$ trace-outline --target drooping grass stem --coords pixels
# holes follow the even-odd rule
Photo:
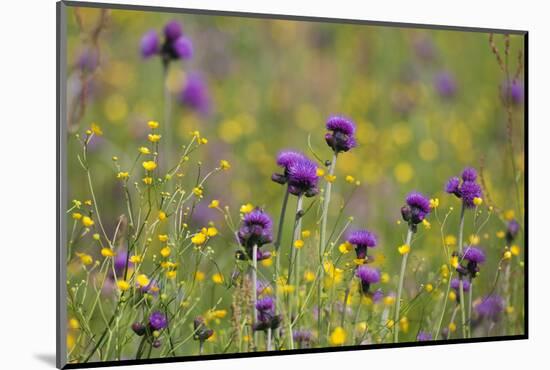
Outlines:
[[[407,263],[409,252],[408,252],[403,255],[400,272],[399,279],[396,301],[395,305],[394,320],[393,326],[394,332],[394,343],[398,343],[399,337],[399,327],[400,309],[402,292],[404,279]],[[406,243],[410,248],[413,232],[413,230],[411,226],[409,226],[406,238]]]

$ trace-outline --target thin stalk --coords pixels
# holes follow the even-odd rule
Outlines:
[[[169,63],[165,63],[163,66],[163,87],[164,117],[164,121],[161,126],[162,128],[162,138],[164,142],[164,154],[161,159],[161,166],[162,170],[167,171],[168,169],[169,158],[171,157],[172,153],[172,136],[170,131],[171,127],[171,95],[167,84],[169,69]]]
[[[462,275],[459,275],[459,292],[460,304],[462,327],[462,333],[464,338],[466,338],[468,334],[467,329],[466,315],[465,308],[464,291]],[[460,216],[459,233],[458,244],[459,242],[459,255],[462,259],[463,249],[463,238],[465,211],[465,206],[463,202],[462,204],[461,212]]]
[[[394,343],[398,343],[399,337],[399,324],[400,310],[401,298],[403,286],[404,278],[409,253],[403,254],[399,279],[399,283],[397,292],[396,303],[395,307],[393,328],[394,330]],[[413,232],[412,228],[409,226],[406,239],[406,245],[410,246],[412,238]]]
[[[254,330],[255,325],[257,320],[257,312],[256,308],[257,300],[257,261],[258,247],[255,243],[253,247],[252,260],[252,286],[253,310],[252,309],[253,316],[252,320],[253,324],[252,329],[254,332],[254,346],[258,345],[257,344],[257,334]]]
[[[331,181],[327,181],[325,187],[323,195],[324,196],[320,231],[319,250],[319,260],[321,268],[320,271],[320,276],[318,284],[318,314],[317,320],[318,332],[321,333],[322,317],[321,297],[322,295],[322,285],[324,276],[323,257],[326,240],[326,231],[327,223],[328,209],[330,202],[332,185]],[[332,161],[329,168],[329,176],[333,176],[335,170],[337,158],[337,152],[334,152],[333,156]]]
[[[284,225],[284,221],[289,197],[288,189],[285,188],[285,194],[284,196],[280,214],[277,235],[274,245],[275,249],[275,279],[274,279],[276,303],[276,313],[280,312],[280,306],[278,292],[280,268],[280,247]]]
[[[450,293],[452,276],[452,273],[450,273],[448,278],[447,287],[445,295],[444,300],[442,311],[433,337],[436,341],[438,338],[440,333],[441,327],[446,311],[449,293]]]
[[[290,250],[290,257],[287,284],[291,284],[292,273],[294,268],[296,257],[297,251],[294,244],[296,240],[300,239],[301,232],[303,205],[303,195],[299,195],[297,201],[295,220],[293,230],[293,237],[291,241]]]
[[[473,283],[473,279],[470,279],[470,285],[468,297],[468,320],[467,318],[468,324],[468,337],[471,337],[471,318],[472,308],[473,288],[474,288]]]
[[[272,332],[271,328],[268,328],[267,331],[267,336],[266,340],[267,344],[266,345],[267,351],[271,351],[272,350],[271,346],[272,348],[271,342]]]

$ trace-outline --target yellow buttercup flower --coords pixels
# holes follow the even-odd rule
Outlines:
[[[144,161],[142,164],[143,168],[147,171],[152,171],[156,169],[157,168],[157,164],[153,161]]]
[[[219,165],[221,170],[227,170],[231,168],[231,167],[230,163],[226,160],[221,160]]]
[[[243,205],[240,207],[240,213],[246,214],[252,212],[254,208],[254,206],[252,204],[248,203]]]
[[[502,230],[500,230],[496,232],[496,237],[500,239],[503,239],[505,236],[505,232]]]
[[[95,135],[102,136],[103,134],[103,132],[101,128],[98,124],[94,123],[92,123],[91,126],[91,130]]]
[[[423,225],[425,229],[429,230],[431,227],[431,223],[425,219],[422,221],[422,225]]]
[[[80,261],[83,265],[91,265],[93,262],[93,258],[89,255],[85,253],[76,253],[77,257],[79,257]]]
[[[191,242],[196,245],[203,245],[206,241],[207,237],[205,234],[201,233],[197,233],[191,238]]]
[[[317,177],[323,177],[325,175],[325,171],[321,168],[317,168],[316,173]]]
[[[195,279],[198,281],[203,281],[205,277],[205,276],[204,272],[200,271],[197,271],[195,275]]]
[[[355,178],[353,176],[349,175],[348,175],[345,177],[345,181],[351,184],[353,184],[355,182]]]
[[[512,258],[512,253],[509,251],[505,251],[503,255],[503,259],[506,260],[508,260]]]
[[[151,121],[153,120],[147,122],[148,126],[152,129],[155,129],[159,127],[159,122],[155,121]]]
[[[92,206],[92,201],[90,200],[85,200],[84,203],[85,205]]]
[[[515,217],[515,213],[514,210],[508,209],[510,210],[506,210],[503,215],[504,219],[508,221],[512,221]]]
[[[519,256],[520,252],[520,247],[517,245],[512,245],[510,249],[511,254],[515,256]]]
[[[395,304],[396,297],[389,295],[385,297],[384,297],[383,301],[384,305],[389,306],[391,306]]]
[[[409,329],[409,321],[407,317],[402,317],[399,321],[399,326],[401,331],[405,333],[407,333]]]
[[[453,235],[447,235],[444,240],[445,245],[450,246],[455,246],[457,244],[457,240],[455,236]]]
[[[102,256],[107,257],[113,257],[115,256],[115,252],[112,249],[108,248],[102,248],[101,251]]]
[[[161,137],[161,135],[157,134],[149,134],[148,136],[148,140],[151,142],[156,143],[160,141]]]
[[[146,155],[151,153],[150,149],[146,147],[141,147],[137,150],[142,154],[145,154]]]
[[[315,273],[309,270],[306,270],[304,273],[304,278],[306,281],[307,282],[313,282],[315,279]]]
[[[82,224],[86,227],[90,227],[94,225],[94,221],[88,216],[83,216],[82,219]]]
[[[68,323],[69,328],[74,330],[78,330],[80,327],[79,321],[75,318],[71,318]]]
[[[345,343],[346,339],[346,334],[345,330],[341,327],[336,327],[333,331],[330,336],[330,341],[332,345],[341,345]]]
[[[453,268],[457,268],[459,264],[459,260],[458,256],[452,256],[450,259],[450,264]]]
[[[453,322],[451,322],[448,326],[449,331],[451,332],[455,332],[456,330],[456,324]]]
[[[129,173],[127,172],[118,172],[116,178],[117,176],[117,179],[125,180],[129,178]]]
[[[137,276],[136,279],[137,284],[141,287],[145,287],[149,285],[150,283],[150,281],[146,274],[141,274]]]
[[[218,200],[212,200],[208,206],[210,208],[218,208],[220,203]]]
[[[296,240],[295,239],[294,246],[295,248],[300,249],[304,246],[304,241],[300,239]]]
[[[216,273],[212,275],[212,281],[216,284],[222,284],[224,282],[224,278],[222,274],[218,273]]]
[[[176,278],[177,276],[177,271],[173,271],[173,270],[171,271],[167,271],[166,273],[166,277],[171,280]]]
[[[262,260],[260,261],[262,262],[260,262],[262,266],[267,267],[268,267],[272,266],[273,262],[273,261],[272,257],[268,257],[270,258],[266,258]]]
[[[326,175],[325,178],[326,181],[330,183],[332,183],[336,180],[336,176],[334,175]]]
[[[162,257],[166,258],[167,257],[171,254],[171,248],[167,246],[163,247],[160,251],[160,255],[161,253]]]
[[[430,208],[434,209],[438,207],[440,202],[438,198],[433,198],[431,199],[430,200]]]
[[[206,235],[209,237],[213,237],[217,235],[218,233],[218,231],[216,227],[209,227],[206,232]]]
[[[76,220],[80,220],[82,218],[82,214],[77,212],[76,212],[72,214],[72,218]]]
[[[426,292],[431,293],[433,290],[433,285],[430,283],[429,283],[425,285],[425,288]]]
[[[305,239],[310,237],[311,233],[309,230],[303,230],[301,233],[302,238]]]
[[[469,238],[470,244],[474,245],[478,245],[480,242],[480,237],[478,235],[472,234]]]
[[[203,195],[203,191],[200,187],[196,187],[192,189],[193,193],[198,197],[201,197]]]
[[[387,272],[383,272],[381,275],[381,282],[384,283],[388,283],[390,280],[390,276]]]
[[[129,260],[130,262],[136,264],[141,262],[142,260],[141,256],[137,255],[134,255],[129,258]]]
[[[118,280],[117,283],[118,288],[122,291],[126,291],[130,288],[130,284],[126,281],[124,280]]]
[[[450,291],[448,296],[449,300],[454,301],[456,301],[457,296],[455,292],[454,291]]]
[[[475,206],[479,206],[483,203],[483,199],[479,197],[475,197],[473,200],[473,202]]]
[[[399,245],[398,250],[401,255],[405,255],[405,254],[409,253],[411,248],[410,247],[408,244],[404,244],[400,246]]]
[[[158,215],[158,219],[161,221],[164,221],[167,217],[166,213],[163,211],[159,211]]]
[[[153,181],[152,177],[144,177],[142,180],[144,184],[149,185],[151,185]]]
[[[345,254],[349,252],[353,249],[353,245],[347,241],[345,242],[340,244],[338,248],[341,253],[344,254]]]
[[[167,242],[169,238],[168,235],[164,234],[159,234],[158,236],[158,240],[161,242]]]

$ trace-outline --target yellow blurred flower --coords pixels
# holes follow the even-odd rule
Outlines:
[[[95,135],[102,136],[103,134],[103,132],[101,128],[98,124],[94,123],[92,123],[91,126],[91,130]]]
[[[230,163],[226,160],[221,160],[219,165],[221,170],[227,170],[231,168],[231,167]]]
[[[151,152],[149,148],[145,147],[141,147],[137,150],[142,154],[150,154]]]
[[[167,234],[159,234],[158,236],[158,240],[161,242],[165,242],[168,241],[169,238]]]
[[[161,135],[157,134],[148,134],[148,140],[153,143],[156,143],[160,141],[161,137]]]
[[[136,277],[136,283],[141,287],[147,287],[150,283],[150,281],[146,274],[141,274]]]
[[[171,254],[171,248],[167,246],[163,247],[160,251],[160,255],[161,253],[162,257],[166,258],[167,257]]]
[[[94,225],[94,221],[88,216],[83,216],[82,219],[82,224],[86,227],[90,227]]]
[[[408,244],[404,244],[400,246],[399,245],[398,250],[401,255],[405,255],[405,254],[409,253],[411,248],[410,247]]]
[[[124,280],[118,280],[117,283],[118,288],[122,291],[126,291],[130,288],[130,284],[126,281]]]
[[[296,240],[295,239],[294,246],[295,248],[300,249],[304,246],[304,241],[300,239]]]
[[[115,256],[115,252],[112,249],[108,248],[102,248],[101,251],[102,256],[107,257],[113,257]]]
[[[249,203],[242,205],[240,208],[240,213],[246,214],[252,212],[252,211],[254,208],[254,206],[250,203]]]
[[[157,164],[153,161],[144,161],[142,164],[143,168],[147,171],[152,171],[156,169],[157,168]]]
[[[210,208],[218,208],[220,203],[219,200],[212,200],[208,206]]]
[[[152,121],[148,121],[147,125],[152,129],[155,129],[159,127],[159,122],[151,120]]]
[[[341,345],[345,343],[346,339],[346,334],[345,330],[341,327],[336,327],[332,332],[330,336],[330,341],[332,345]]]
[[[223,275],[219,273],[216,273],[212,275],[212,281],[216,284],[223,284],[224,280],[224,279]]]
[[[89,255],[85,253],[76,253],[76,256],[79,257],[80,261],[83,265],[91,265],[93,262],[93,258]]]
[[[196,245],[203,245],[206,241],[207,237],[205,234],[201,233],[197,233],[191,238],[191,242]]]

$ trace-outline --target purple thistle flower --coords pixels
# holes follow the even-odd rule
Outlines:
[[[455,78],[448,72],[441,72],[436,75],[435,80],[435,86],[436,90],[441,97],[446,98],[452,98],[456,93],[457,88]]]
[[[113,262],[114,262],[114,268],[118,276],[124,272],[128,258],[128,254],[126,250],[119,250],[116,255]],[[132,262],[128,261],[128,267],[130,267],[134,264]]]
[[[200,75],[196,73],[191,73],[188,77],[185,85],[180,94],[180,101],[184,104],[195,110],[201,114],[206,115],[210,110],[210,98],[208,92],[207,85],[204,80]]]
[[[423,331],[420,331],[417,336],[417,341],[421,342],[426,341],[430,341],[432,340],[432,336],[431,333]]]
[[[279,152],[279,153],[276,160],[277,165],[284,168],[286,171],[293,164],[298,161],[306,159],[305,155],[300,152],[291,150],[286,150]]]
[[[465,250],[463,258],[468,261],[474,263],[478,264],[482,264],[484,263],[486,259],[485,254],[481,249],[474,247],[470,246]]]
[[[158,311],[154,311],[150,316],[149,319],[149,324],[152,330],[159,330],[164,328],[167,327],[167,319],[165,315]]]
[[[475,306],[475,310],[480,317],[490,320],[494,322],[498,322],[504,309],[504,301],[501,296],[495,295],[491,295],[483,298],[481,302]]]
[[[272,242],[272,221],[269,215],[260,208],[256,208],[251,212],[245,215],[240,229],[237,233],[237,236],[240,243],[245,248],[246,254],[243,254],[243,251],[237,251],[236,256],[239,259],[252,259],[253,246],[257,245],[259,249],[263,245]],[[258,249],[258,260],[269,258],[271,256],[270,252],[260,252]]]
[[[204,318],[202,316],[198,316],[194,319],[193,323],[194,325],[194,334],[193,339],[195,340],[199,340],[200,342],[204,342],[214,334],[214,330],[207,328]]]
[[[519,105],[523,103],[524,99],[524,86],[522,82],[517,80],[513,80],[509,81],[504,81],[501,88],[501,96],[505,104],[508,98],[510,102],[515,105]]]
[[[418,192],[411,192],[406,198],[406,205],[401,208],[402,217],[411,226],[413,231],[416,231],[416,225],[422,222],[427,216],[431,212],[430,205],[430,201],[425,196]]]
[[[372,268],[366,265],[360,265],[356,271],[356,275],[361,281],[361,285],[362,291],[365,295],[369,293],[370,285],[376,283],[380,282],[380,271],[374,268]]]
[[[447,183],[445,189],[446,192],[450,194],[454,194],[458,196],[459,192],[460,180],[458,177],[451,177]]]
[[[151,30],[144,34],[141,40],[141,53],[144,58],[148,58],[158,53],[159,51],[159,40],[157,32],[155,30]]]
[[[474,202],[475,198],[482,198],[482,190],[480,185],[476,181],[477,177],[477,173],[475,169],[471,168],[465,168],[462,174],[462,183],[460,183],[460,179],[457,177],[452,177],[448,182],[445,187],[445,191],[450,194],[453,194],[457,197],[463,200],[464,207],[471,208],[477,207]]]
[[[182,33],[182,28],[181,24],[177,21],[175,20],[174,20],[167,22],[164,28],[164,33],[165,37],[169,40],[175,40],[181,36],[183,32]]]
[[[462,177],[463,181],[472,181],[472,182],[476,181],[477,177],[477,172],[474,168],[468,167],[467,167],[463,170]]]
[[[384,295],[384,294],[381,289],[378,289],[372,293],[371,297],[374,303],[378,303],[379,302],[383,299]]]
[[[506,239],[508,244],[511,244],[516,237],[519,232],[520,227],[519,223],[515,220],[510,220],[507,226],[506,235]]]
[[[354,245],[357,257],[358,258],[362,259],[366,258],[367,254],[367,248],[371,248],[376,247],[377,243],[377,239],[375,234],[367,230],[355,230],[348,235],[347,240],[349,243]]]
[[[172,44],[172,48],[176,56],[180,59],[188,59],[192,57],[193,55],[193,48],[192,43],[190,39],[184,36],[182,36],[173,41]]]
[[[457,292],[459,291],[460,287],[460,279],[458,278],[453,278],[451,281],[451,288]],[[463,286],[463,290],[464,292],[468,292],[470,288],[470,283],[468,280],[464,279],[462,280]]]
[[[309,344],[313,339],[313,333],[309,330],[294,330],[293,333],[293,340],[300,346],[305,345],[309,345]]]
[[[288,180],[289,173],[288,173],[290,166],[294,165],[296,162],[305,160],[308,158],[300,152],[291,150],[282,150],[278,155],[276,161],[277,165],[283,168],[284,172],[283,174],[277,173],[273,173],[271,180],[282,185],[287,184]]]
[[[143,336],[146,332],[146,326],[139,322],[134,322],[131,327],[135,334],[139,336]]]
[[[274,306],[274,302],[272,298],[268,296],[265,297],[260,299],[259,299],[256,304],[256,309],[261,312],[268,312],[273,310]]]
[[[319,177],[317,175],[317,165],[312,161],[307,158],[303,158],[302,160],[296,160],[288,166],[288,191],[292,194],[297,196],[302,195],[309,197],[316,195],[318,192],[317,186]]]
[[[355,124],[349,119],[339,116],[332,116],[327,120],[326,127],[330,132],[325,134],[325,139],[327,143],[336,153],[341,152],[346,152],[356,146],[356,143],[354,135],[355,131]]]
[[[82,51],[78,57],[77,62],[77,67],[83,72],[92,72],[98,67],[99,63],[99,56],[98,51],[94,48],[89,47]]]

